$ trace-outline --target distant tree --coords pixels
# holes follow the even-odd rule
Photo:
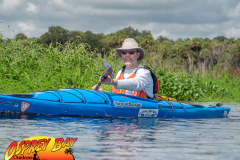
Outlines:
[[[23,33],[18,33],[15,37],[15,39],[22,39],[20,40],[28,39],[26,35]]]
[[[210,51],[209,50],[205,48],[206,49],[202,49],[199,54],[199,57],[200,55],[201,60],[206,60],[210,55]]]
[[[108,46],[112,48],[117,48],[117,45],[118,41],[116,35],[113,33],[112,33],[108,35],[107,34],[106,38],[108,41]]]
[[[163,42],[159,49],[159,51],[163,59],[163,60],[169,58],[170,56],[170,51],[173,46],[173,43],[170,41],[167,40]]]
[[[186,65],[190,65],[189,66],[187,70],[188,72],[192,72],[194,68],[194,61],[196,61],[196,56],[197,58],[196,52],[195,52],[192,50],[191,49],[188,53],[188,62],[187,60],[188,64]]]
[[[229,38],[226,42],[227,45],[230,45],[235,43],[236,42],[235,38]]]
[[[51,26],[53,27],[49,27],[48,33],[47,31],[45,34],[41,35],[39,41],[40,43],[50,45],[48,44],[52,43],[52,46],[55,47],[57,43],[64,44],[69,40],[69,34],[70,32],[66,29],[63,28],[59,26]]]
[[[183,63],[183,62],[188,60],[188,48],[183,42],[179,41],[179,42],[174,44],[170,50],[169,55],[170,58],[175,60],[175,63],[178,65],[184,64],[187,65],[187,63]],[[167,42],[166,40],[165,42]]]
[[[139,29],[136,29],[136,30],[130,26],[129,27],[122,29],[122,30],[126,32],[127,37],[132,38],[137,37],[135,36],[140,36],[143,34],[137,30]]]
[[[191,50],[195,52],[196,52],[197,57],[198,67],[201,67],[200,58],[199,53],[203,47],[204,46],[202,46],[204,41],[202,40],[204,39],[200,38],[196,37],[197,38],[193,38],[192,41],[189,42],[188,45],[189,50]]]
[[[224,42],[228,39],[224,36],[218,36],[214,38],[213,39],[213,40],[217,40],[221,42]]]
[[[154,39],[152,35],[147,35],[143,37],[141,44],[142,44],[145,49],[146,47],[149,53],[150,48],[153,46],[154,46]]]
[[[210,56],[211,52],[206,48],[205,48],[200,51],[199,56],[201,60],[201,72],[205,73],[206,71],[207,64],[210,60]]]
[[[202,49],[203,39],[199,38],[195,37],[197,38],[193,38],[191,42],[190,42],[188,46],[190,50],[192,50],[196,52],[198,54],[200,53],[198,52]]]
[[[211,40],[211,39],[206,37],[205,39],[204,37],[204,41],[206,41],[210,42]]]
[[[163,42],[162,45],[167,46],[170,50],[173,46],[173,42],[169,40],[167,40]]]
[[[182,43],[183,41],[183,39],[182,38],[178,38],[175,42],[176,43]]]
[[[117,31],[115,34],[115,36],[117,39],[119,47],[120,47],[125,39],[129,37],[127,36],[125,31],[123,30],[119,30],[121,31]]]
[[[167,46],[163,45],[161,46],[160,46],[159,50],[160,56],[161,54],[162,60],[163,60],[167,59],[169,55],[169,48]]]
[[[86,31],[84,34],[84,35],[80,40],[81,43],[86,43],[91,46],[91,50],[93,51],[96,49],[97,49],[96,51],[99,53],[101,53],[103,48],[107,49],[105,48],[107,48],[107,43],[108,42],[104,41],[104,35],[102,33],[98,34],[95,34],[90,31]]]
[[[235,68],[236,71],[236,68],[239,68],[238,73],[239,75],[240,65],[240,40],[237,40],[235,44],[235,49],[236,51],[232,58],[232,64],[234,64]]]
[[[169,38],[161,36],[160,36],[156,39],[158,40],[162,43],[165,41],[172,41],[172,42],[174,41],[169,39]]]
[[[185,40],[184,38],[184,43],[188,43],[192,41],[191,40],[190,38],[186,38]]]
[[[141,32],[139,32],[136,28],[136,30],[130,26],[129,27],[122,29],[114,33],[112,33],[106,36],[106,38],[108,42],[108,46],[112,48],[117,48],[121,46],[123,42],[126,38],[133,38],[138,42],[139,46],[142,45],[142,46],[146,45],[149,51],[149,47],[154,45],[154,40],[155,39],[151,38],[149,39],[149,37],[152,37],[152,35],[150,31],[144,30]],[[145,42],[143,43],[142,43],[144,40],[145,38]],[[150,39],[152,39],[151,41]]]
[[[160,41],[156,40],[154,40],[154,51],[158,53],[158,52],[160,49],[161,45]]]
[[[141,36],[137,36],[133,38],[137,41],[137,42],[140,47],[141,45],[141,44],[143,37]]]
[[[210,50],[211,54],[211,62],[210,60],[212,68],[218,63],[221,58],[224,53],[225,55],[225,51],[229,52],[226,49],[226,46],[224,42],[221,42],[217,40],[213,40],[211,44]],[[233,47],[229,47],[230,51],[232,48]],[[229,54],[231,54],[230,52]]]
[[[84,36],[84,33],[80,31],[70,31],[69,36],[72,41],[73,41],[77,44],[79,44],[80,39]]]
[[[203,41],[202,48],[205,48],[210,49],[211,45],[211,41]]]
[[[182,42],[177,42],[179,43],[175,43],[171,49],[171,52],[173,57],[177,56],[182,57],[182,58],[187,59],[188,47]]]
[[[142,35],[140,36],[144,37],[148,35],[152,36],[150,29],[149,31],[145,30],[143,30],[142,33]]]
[[[212,40],[208,38],[205,38],[203,42],[203,48],[208,48],[208,50],[211,46],[211,44]]]

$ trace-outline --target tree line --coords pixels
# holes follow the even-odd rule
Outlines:
[[[37,37],[37,42],[44,45],[48,46],[51,44],[54,48],[58,44],[64,45],[68,40],[76,44],[86,43],[91,46],[91,50],[97,53],[101,53],[103,58],[115,48],[121,47],[123,42],[126,38],[134,38],[143,49],[148,53],[146,57],[148,62],[154,63],[156,66],[162,66],[167,63],[174,68],[179,68],[183,69],[188,73],[194,73],[198,71],[201,73],[212,73],[218,71],[213,76],[218,76],[220,71],[224,71],[225,73],[229,73],[234,77],[240,77],[240,71],[239,67],[240,61],[240,38],[237,39],[233,38],[227,38],[223,36],[219,36],[212,39],[206,38],[205,39],[196,37],[191,39],[189,38],[184,39],[180,38],[175,41],[166,37],[160,36],[154,39],[150,31],[144,30],[141,32],[131,27],[124,28],[114,33],[105,35],[102,33],[96,34],[90,31],[83,32],[79,31],[70,31],[59,26],[51,26],[49,30],[38,38]],[[18,33],[15,38],[16,40],[23,39],[28,39],[24,33]]]

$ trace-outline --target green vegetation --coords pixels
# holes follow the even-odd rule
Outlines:
[[[224,77],[218,78],[213,78],[205,77],[201,78],[207,83],[211,83],[211,82],[215,84],[217,88],[223,88],[227,90],[230,94],[228,95],[216,96],[212,95],[204,97],[204,96],[199,98],[198,101],[215,101],[234,102],[240,102],[240,88],[239,83],[240,85],[240,79],[238,78],[234,78],[232,79],[230,75],[225,75]]]
[[[84,33],[79,31],[69,31],[59,27],[50,27],[49,32],[36,39],[30,39],[22,33],[18,34],[14,40],[10,39],[3,39],[3,35],[0,32],[0,93],[28,93],[37,91],[66,88],[79,88],[90,89],[93,85],[97,84],[99,76],[103,73],[103,67],[101,63],[103,58],[113,66],[115,73],[120,70],[123,64],[114,52],[114,48],[120,47],[125,38],[130,37],[134,37],[142,48],[146,50],[146,57],[140,64],[150,66],[154,70],[160,81],[161,87],[159,95],[164,95],[184,101],[235,101],[240,102],[239,74],[240,52],[240,41],[232,38],[228,39],[224,37],[217,37],[212,40],[196,38],[183,40],[179,39],[175,41],[169,39],[165,37],[159,36],[155,41],[149,30],[140,32],[130,27],[108,35],[99,34],[95,34],[89,31]],[[110,92],[111,86],[103,85],[103,89]]]
[[[96,56],[94,52],[90,51],[86,48],[91,47],[84,44],[80,44],[75,46],[69,42],[63,46],[59,44],[55,49],[50,45],[47,49],[40,44],[33,42],[28,45],[30,46],[24,46],[22,42],[18,41],[14,41],[10,40],[10,42],[0,46],[0,61],[1,65],[0,72],[2,73],[0,77],[0,83],[1,85],[0,92],[6,92],[10,93],[17,92],[31,92],[35,91],[55,89],[64,88],[91,88],[96,82],[99,76],[100,70],[100,61],[98,61]]]
[[[159,36],[155,41],[150,31],[145,31],[139,32],[136,28],[136,30],[131,27],[125,28],[116,32],[107,35],[101,34],[95,34],[90,31],[83,32],[79,31],[69,31],[59,26],[55,27],[49,27],[49,31],[36,40],[39,43],[47,46],[51,44],[54,48],[58,43],[63,44],[70,40],[76,44],[86,43],[91,46],[90,50],[101,54],[102,57],[107,56],[115,48],[120,48],[124,40],[124,39],[129,37],[134,38],[143,49],[148,53],[153,54],[150,58],[151,64],[152,64],[161,68],[165,66],[164,62],[167,62],[168,68],[175,69],[182,69],[186,73],[194,73],[199,72],[203,75],[207,75],[211,77],[221,77],[222,72],[231,74],[232,77],[240,77],[240,39],[230,38],[228,39],[223,36],[216,37],[211,40],[207,38],[203,39],[202,38],[184,39],[184,40],[180,38],[174,41],[165,37]]]
[[[18,33],[15,37],[16,40],[19,39],[23,40],[28,38],[27,37],[24,33]]]

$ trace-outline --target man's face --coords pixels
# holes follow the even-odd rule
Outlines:
[[[140,51],[139,53],[136,49],[131,49],[129,50],[125,50],[128,52],[125,52],[125,55],[122,51],[121,56],[121,57],[126,66],[130,66],[128,67],[132,66],[137,63],[137,59],[138,59],[140,55]],[[135,51],[134,53],[132,52]],[[134,54],[129,54],[132,53]]]

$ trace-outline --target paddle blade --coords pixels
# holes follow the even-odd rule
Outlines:
[[[107,62],[105,61],[104,60],[103,64],[106,69],[107,69],[112,66]]]
[[[106,61],[103,62],[104,67],[108,70],[111,69],[111,71],[107,74],[111,76],[111,78],[114,78],[114,73],[110,64]]]

